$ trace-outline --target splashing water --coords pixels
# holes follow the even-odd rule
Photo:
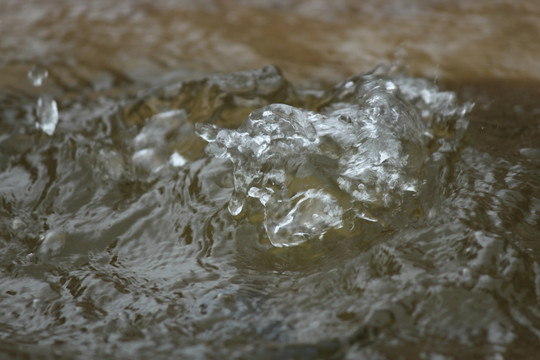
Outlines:
[[[466,128],[467,121],[463,118],[471,105],[458,106],[452,93],[443,92],[421,80],[400,76],[392,79],[384,74],[373,73],[349,79],[329,91],[327,103],[323,103],[318,112],[309,111],[283,104],[273,104],[254,111],[237,130],[223,129],[211,124],[198,124],[197,133],[209,143],[205,151],[211,156],[230,159],[234,166],[234,190],[228,208],[233,216],[239,215],[248,202],[247,213],[258,211],[249,198],[257,199],[264,208],[264,226],[270,242],[276,247],[297,245],[315,237],[322,237],[329,229],[341,229],[347,222],[350,231],[360,226],[361,221],[377,222],[384,225],[391,223],[394,215],[413,211],[425,204],[416,204],[428,179],[422,179],[423,167],[429,166],[445,152],[455,151]],[[426,146],[435,143],[429,151]],[[444,136],[439,132],[445,128]],[[453,128],[453,135],[447,132]]]
[[[38,97],[36,105],[36,116],[37,118],[35,124],[36,128],[41,130],[45,133],[50,136],[54,134],[59,118],[58,109],[56,101],[48,94],[44,94]],[[34,66],[29,70],[27,75],[33,86],[38,87],[42,86],[44,81],[48,76],[48,70],[40,66]]]

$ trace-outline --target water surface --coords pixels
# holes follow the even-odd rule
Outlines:
[[[80,5],[67,1],[24,2],[2,2],[0,54],[0,351],[9,358],[236,358],[240,359],[473,358],[535,358],[540,346],[540,127],[538,46],[534,40],[540,19],[538,9],[526,2],[490,3],[420,2],[404,10],[398,3],[312,2],[197,3],[128,1]]]

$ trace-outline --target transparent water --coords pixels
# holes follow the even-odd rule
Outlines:
[[[314,60],[313,52],[295,56],[293,45],[278,63],[295,82],[275,66],[257,67],[276,60],[248,41],[229,23],[217,40],[208,35],[213,19],[260,19],[253,32],[263,31],[267,20],[285,18],[298,24],[321,23],[319,46],[323,50],[341,30],[325,27],[339,16],[351,26],[357,14],[344,15],[346,0],[329,6],[313,1],[307,6],[275,4],[271,10],[260,4],[252,8],[164,3],[120,2],[109,10],[105,4],[77,5],[61,2],[26,5],[9,1],[0,6],[12,16],[0,23],[15,30],[0,41],[2,51],[0,88],[0,353],[7,358],[193,358],[197,359],[536,358],[540,338],[540,112],[534,64],[529,64],[529,79],[497,79],[496,74],[516,74],[516,68],[493,65],[487,78],[466,81],[458,76],[437,78],[414,72],[422,56],[406,59],[412,70],[386,65],[355,76],[324,59]],[[367,13],[387,18],[389,29],[396,25],[396,5],[368,5]],[[66,33],[76,25],[95,37],[95,43],[81,41],[82,33]],[[182,31],[181,47],[165,50],[175,31]],[[217,61],[206,55],[222,52],[216,44],[229,47]],[[142,49],[125,44],[130,38],[142,39]],[[203,22],[198,25],[182,18],[185,11]],[[482,17],[488,23],[495,11],[485,6]],[[400,17],[416,16],[416,10],[402,11]],[[377,45],[369,56],[389,64],[377,55]],[[148,53],[147,44],[157,44],[158,51]],[[470,20],[458,9],[447,12]],[[196,63],[199,55],[210,63]],[[365,30],[378,31],[372,23]],[[457,29],[466,35],[467,25]]]

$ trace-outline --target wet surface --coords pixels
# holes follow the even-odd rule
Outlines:
[[[64,1],[6,1],[1,3],[0,84],[0,353],[11,358],[258,358],[262,359],[449,358],[535,358],[540,346],[540,92],[537,36],[540,25],[540,10],[527,2],[420,2],[403,9],[398,2],[299,2],[201,3],[154,1],[95,2],[83,5]],[[380,62],[387,65],[371,75],[365,73]]]

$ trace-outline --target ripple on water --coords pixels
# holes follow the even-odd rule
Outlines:
[[[534,148],[525,147],[516,161],[499,159],[475,149],[465,138],[471,104],[460,104],[455,93],[440,90],[428,81],[380,70],[350,78],[325,91],[299,89],[287,82],[277,68],[271,67],[162,86],[129,99],[108,98],[64,100],[62,104],[62,130],[46,137],[29,121],[0,120],[13,135],[0,138],[0,157],[6,165],[0,172],[0,265],[0,332],[3,351],[12,357],[50,355],[110,358],[136,357],[237,358],[395,358],[407,354],[414,358],[526,356],[537,347],[540,332],[538,240],[540,186]],[[20,97],[14,102],[25,119],[36,100]]]

